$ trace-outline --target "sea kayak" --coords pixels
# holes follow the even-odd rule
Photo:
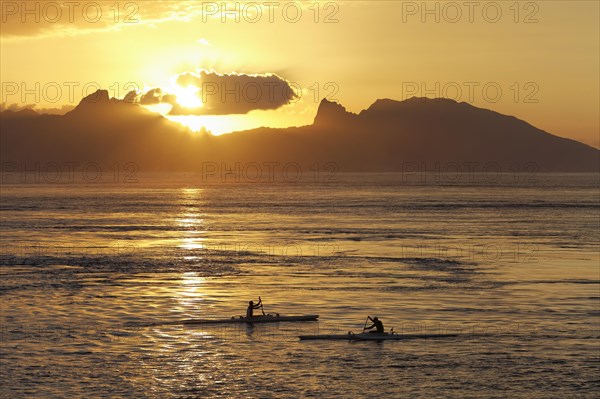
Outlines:
[[[228,318],[202,319],[187,319],[179,321],[169,322],[159,324],[183,324],[187,325],[206,324],[219,324],[242,323],[252,324],[257,323],[266,323],[289,322],[317,321],[319,315],[300,315],[294,316],[272,315],[265,315],[263,316],[256,316],[249,318],[240,316]]]
[[[347,334],[341,334],[303,335],[299,336],[300,340],[338,340],[361,341],[370,341],[395,340],[418,339],[447,338],[458,337],[458,334],[409,334],[387,333],[354,333],[350,332]]]

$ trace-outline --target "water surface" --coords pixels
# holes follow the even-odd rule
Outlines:
[[[330,181],[206,183],[194,176],[140,176],[139,182],[128,184],[3,184],[1,192],[1,396],[13,398],[92,397],[202,398],[209,397],[404,397],[595,397],[600,387],[599,330],[600,302],[600,192],[598,175],[540,175],[525,181],[489,182],[407,181],[397,174],[347,174]],[[261,295],[268,313],[321,315],[317,323],[202,327],[165,323],[191,318],[243,315],[247,301]],[[298,333],[343,333],[362,329],[367,315],[379,316],[387,327],[402,333],[459,333],[459,338],[376,342],[298,341]]]

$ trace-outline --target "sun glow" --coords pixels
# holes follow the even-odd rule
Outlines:
[[[172,93],[176,96],[177,103],[184,107],[189,108],[198,108],[203,106],[203,102],[197,93],[201,90],[197,87],[191,86],[184,87],[178,86],[174,86]]]
[[[187,127],[194,132],[200,132],[205,129],[214,135],[220,135],[238,130],[242,130],[246,129],[248,124],[243,118],[232,116],[214,116],[210,115],[204,116],[189,115],[181,116],[167,115],[166,117],[171,120]]]
[[[164,94],[175,96],[176,107],[181,107],[190,111],[188,114],[171,113],[173,109],[173,103],[163,102],[156,104],[143,104],[142,106],[151,111],[159,113],[169,120],[180,124],[197,133],[206,131],[215,136],[233,132],[242,131],[263,127],[278,127],[301,126],[310,124],[318,103],[312,103],[308,94],[305,98],[284,107],[280,110],[254,110],[244,114],[225,114],[221,115],[211,114],[202,100],[202,88],[192,85],[182,86],[177,83],[177,76],[172,76],[167,82],[160,84],[146,85],[142,92],[146,92],[155,87],[159,87]]]

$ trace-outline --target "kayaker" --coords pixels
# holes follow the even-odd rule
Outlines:
[[[259,300],[256,306],[252,300],[249,301],[249,304],[247,309],[246,316],[248,318],[252,318],[253,316],[253,311],[254,309],[258,309],[261,307],[262,303],[262,301],[260,297],[259,296]]]
[[[374,331],[370,331],[370,333],[378,333],[383,334],[384,332],[384,328],[383,323],[377,318],[379,317],[370,318],[372,317],[368,316],[368,319],[372,321],[374,323],[370,326],[364,329],[369,330],[375,328],[377,329]]]

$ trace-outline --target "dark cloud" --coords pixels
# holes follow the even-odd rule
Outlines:
[[[139,98],[139,103],[143,105],[148,105],[157,104],[161,103],[162,97],[162,91],[160,88],[156,88],[148,91],[144,94],[142,94]]]
[[[273,110],[290,103],[297,98],[297,93],[289,82],[274,74],[267,74],[255,75],[234,73],[230,74],[220,74],[216,72],[203,70],[196,74],[188,73],[180,75],[177,79],[177,84],[182,87],[193,86],[199,88],[198,95],[205,106],[198,108],[186,108],[175,102],[170,113],[172,115],[212,115],[245,114],[253,110]]]
[[[133,91],[129,93],[125,96],[124,101],[129,102],[134,102],[138,103],[142,105],[153,105],[157,104],[166,103],[172,105],[176,105],[176,96],[172,94],[165,93],[161,88],[153,88],[142,94]]]
[[[131,92],[126,95],[124,100],[131,102],[137,102],[142,105],[151,105],[164,103],[172,105],[170,115],[216,115],[245,114],[254,110],[273,110],[290,103],[299,97],[290,82],[274,74],[265,74],[257,75],[233,73],[229,74],[220,74],[216,72],[202,70],[197,73],[184,73],[177,77],[176,84],[182,88],[193,87],[197,88],[197,96],[203,103],[202,107],[189,108],[179,103],[176,94],[166,92],[159,88],[154,88],[142,94]]]

